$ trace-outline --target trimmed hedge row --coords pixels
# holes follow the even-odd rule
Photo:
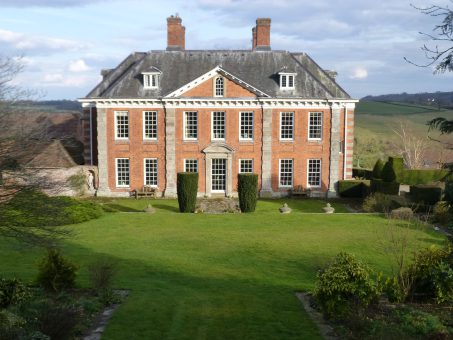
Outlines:
[[[417,203],[422,203],[426,205],[433,205],[440,201],[442,196],[442,190],[440,187],[427,185],[414,185],[410,187],[410,192],[411,200]]]
[[[403,173],[402,183],[410,185],[427,184],[431,182],[440,181],[444,180],[448,175],[449,171],[445,169],[406,169]]]
[[[370,184],[370,188],[372,193],[378,192],[381,193],[389,195],[398,195],[399,191],[400,183],[396,182],[387,182],[380,179],[373,179]]]
[[[258,182],[258,175],[250,173],[245,173],[243,174],[238,174],[238,189],[239,205],[242,212],[254,212],[256,207],[257,200]]]
[[[180,212],[188,213],[192,213],[195,211],[198,186],[198,173],[192,172],[178,172],[177,175],[177,192],[179,208]]]
[[[354,198],[363,198],[367,196],[370,191],[370,180],[340,180],[338,183],[338,190],[341,197]]]

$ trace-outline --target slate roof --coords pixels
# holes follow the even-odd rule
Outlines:
[[[349,95],[322,69],[305,53],[292,53],[285,51],[223,51],[219,50],[211,51],[151,51],[146,53],[138,52],[131,54],[116,68],[107,74],[101,82],[85,98],[94,98],[115,99],[128,98],[132,99],[141,98],[160,98],[165,96],[218,66],[220,66],[235,76],[274,98],[331,99],[350,99]],[[154,69],[162,71],[159,89],[144,89],[142,72],[147,72]],[[280,90],[278,73],[284,69],[296,73],[295,90]]]

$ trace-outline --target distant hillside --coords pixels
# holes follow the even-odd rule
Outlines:
[[[436,108],[442,107],[445,108],[453,108],[453,92],[437,92],[433,93],[422,93],[410,94],[406,93],[396,94],[390,94],[375,96],[370,95],[362,98],[361,101],[366,102],[372,101],[385,102],[393,102],[406,103],[413,104],[426,105]]]
[[[81,112],[81,105],[79,102],[72,100],[49,100],[47,101],[27,101],[21,104],[28,109],[31,109],[36,112],[43,112],[50,113],[59,112],[57,113],[64,112]]]

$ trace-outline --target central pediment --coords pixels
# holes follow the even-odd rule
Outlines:
[[[231,147],[225,143],[211,143],[211,144],[206,147],[206,148],[201,151],[206,154],[215,153],[229,154],[234,153],[235,150]]]

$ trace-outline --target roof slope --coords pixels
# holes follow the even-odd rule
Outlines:
[[[349,95],[314,62],[309,56],[304,53],[293,54],[286,51],[268,51],[264,52],[242,51],[151,51],[147,53],[134,53],[129,56],[115,69],[107,74],[98,86],[97,85],[85,98],[157,98],[164,97],[195,79],[201,75],[219,66],[251,85],[274,98],[339,99],[350,99]],[[146,72],[152,68],[156,68],[162,71],[159,89],[143,89],[142,72]],[[278,74],[282,69],[297,73],[294,90],[280,91]]]

